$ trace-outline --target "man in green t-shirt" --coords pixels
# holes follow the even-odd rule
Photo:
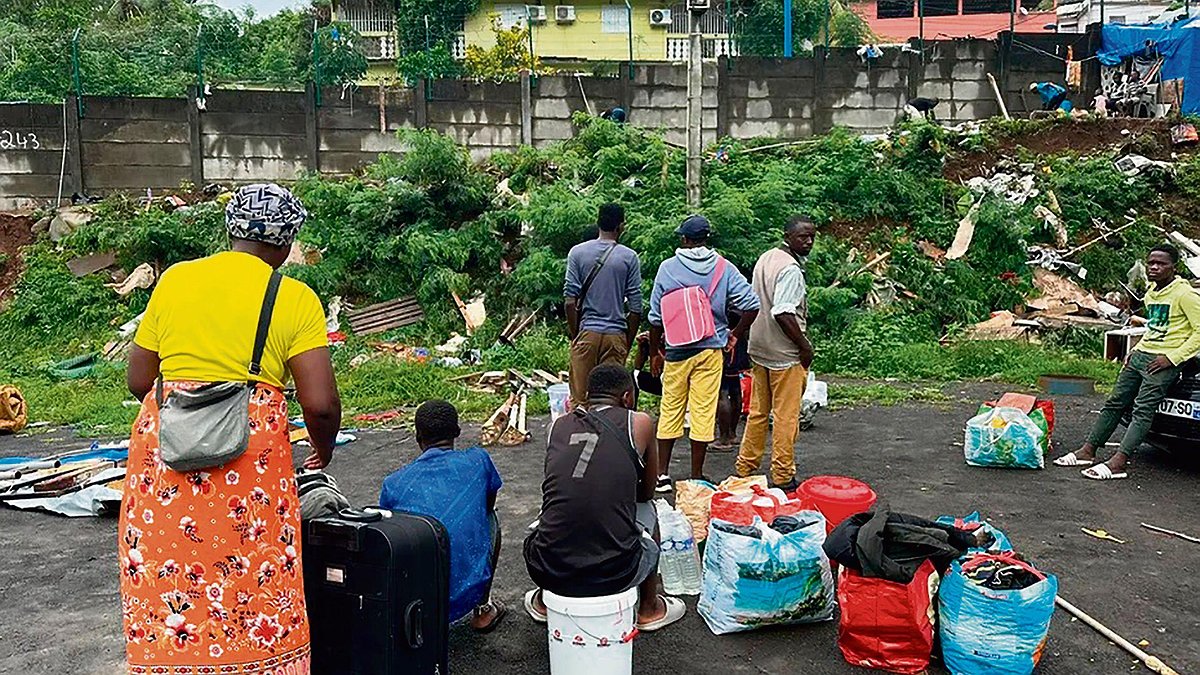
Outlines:
[[[1098,480],[1127,478],[1126,464],[1145,438],[1157,409],[1179,376],[1181,364],[1200,353],[1200,296],[1187,281],[1176,276],[1175,267],[1179,260],[1179,251],[1171,245],[1163,244],[1150,249],[1146,263],[1148,276],[1153,285],[1144,298],[1147,321],[1147,333],[1127,358],[1111,394],[1104,406],[1089,438],[1079,449],[1056,459],[1054,463],[1059,466],[1086,466],[1082,473],[1086,477]],[[1105,444],[1127,411],[1131,413],[1131,420],[1117,451],[1106,463],[1096,465],[1096,450]]]

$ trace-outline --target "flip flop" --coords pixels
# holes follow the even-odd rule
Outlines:
[[[535,622],[543,624],[547,623],[547,618],[546,614],[538,611],[534,603],[534,599],[541,589],[533,589],[525,593],[524,598],[524,607],[526,612]]]
[[[660,595],[659,597],[663,599],[666,609],[664,616],[656,620],[645,623],[640,623],[636,626],[639,632],[654,632],[680,620],[686,614],[686,606],[683,601],[677,598]]]
[[[1083,470],[1081,473],[1084,477],[1094,480],[1116,480],[1128,478],[1128,472],[1123,472],[1113,473],[1107,464],[1101,463]]]
[[[1084,467],[1094,465],[1095,459],[1090,460],[1082,459],[1077,456],[1076,452],[1072,451],[1052,461],[1054,465],[1062,467]]]
[[[495,609],[496,614],[492,621],[484,627],[474,629],[477,633],[486,634],[495,630],[508,613],[507,608],[504,603],[498,600],[491,600],[488,604]]]

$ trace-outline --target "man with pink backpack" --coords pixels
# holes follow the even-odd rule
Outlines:
[[[690,414],[691,467],[690,478],[703,478],[703,466],[708,447],[715,437],[716,412],[724,361],[756,318],[760,304],[750,284],[738,269],[708,246],[711,225],[704,216],[692,215],[675,230],[682,240],[675,255],[662,263],[657,271],[651,295],[649,318],[651,347],[657,352],[665,352],[662,373],[663,390],[657,436],[661,471],[668,472],[674,441],[683,436],[685,414]],[[730,307],[741,312],[741,319],[731,328],[725,318]],[[670,477],[662,474],[658,481],[658,491],[670,490]]]

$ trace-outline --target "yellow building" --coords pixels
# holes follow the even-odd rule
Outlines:
[[[688,52],[686,3],[655,0],[600,0],[569,0],[572,4],[526,4],[492,0],[483,0],[479,9],[464,20],[462,32],[451,48],[455,56],[462,59],[468,44],[487,48],[494,45],[493,21],[505,28],[526,24],[531,30],[534,53],[547,64],[629,61],[648,62],[686,60]],[[395,77],[394,63],[398,51],[392,5],[386,0],[334,0],[334,18],[352,25],[364,38],[366,54],[371,65],[367,78]],[[702,16],[703,56],[708,59],[730,54],[733,47],[729,39],[724,0],[714,0],[714,7]]]

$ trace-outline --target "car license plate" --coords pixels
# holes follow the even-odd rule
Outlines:
[[[1158,410],[1159,414],[1189,419],[1200,420],[1200,403],[1170,398],[1166,398],[1160,404]]]

